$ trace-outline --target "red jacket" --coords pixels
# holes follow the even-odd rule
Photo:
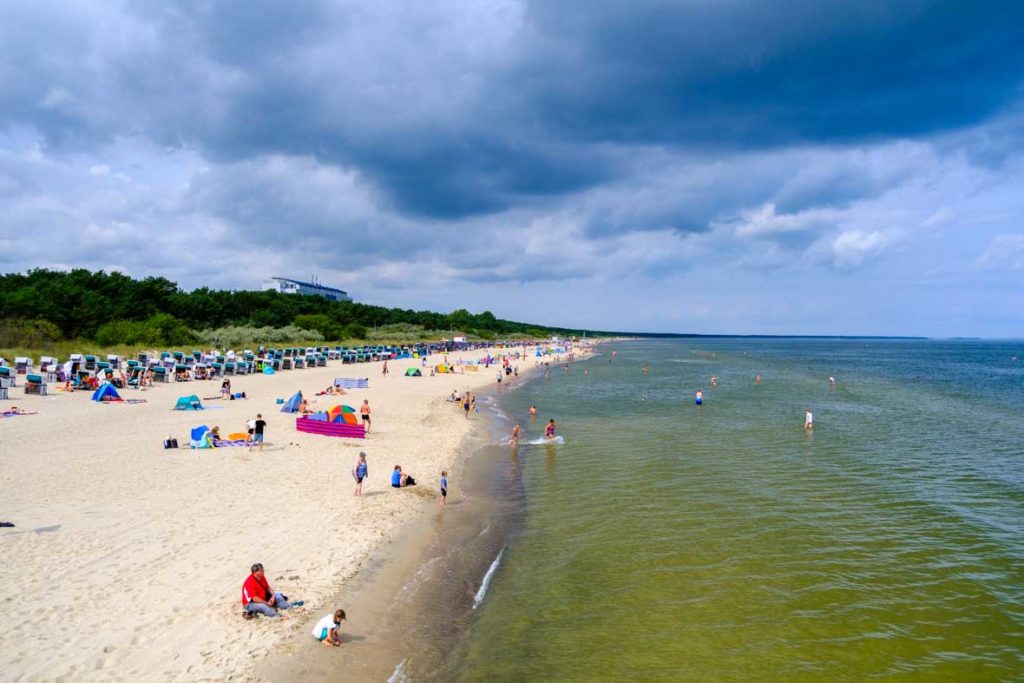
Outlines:
[[[250,574],[243,584],[242,591],[242,602],[243,606],[248,605],[252,601],[253,597],[261,597],[265,600],[269,600],[272,595],[269,585],[265,578],[261,581],[255,574]]]

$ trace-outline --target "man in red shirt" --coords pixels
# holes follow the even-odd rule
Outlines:
[[[304,604],[302,600],[298,600],[293,603],[288,602],[287,597],[280,593],[272,591],[266,578],[262,564],[256,563],[251,566],[251,575],[244,581],[242,589],[242,603],[247,613],[258,613],[270,617],[280,617],[278,610],[284,610],[294,606],[300,606]]]

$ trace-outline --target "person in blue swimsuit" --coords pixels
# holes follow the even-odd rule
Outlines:
[[[360,452],[359,457],[353,469],[353,476],[356,481],[355,491],[354,495],[361,498],[362,483],[368,475],[368,466],[365,452]]]
[[[697,406],[701,406],[703,402],[703,392],[700,390],[698,390],[695,395],[695,403]]]
[[[440,505],[445,507],[448,488],[447,470],[441,472],[440,486],[441,498]]]

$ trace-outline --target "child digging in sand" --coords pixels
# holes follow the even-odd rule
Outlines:
[[[312,631],[312,635],[325,645],[332,646],[340,646],[342,642],[339,630],[341,624],[346,618],[345,610],[339,609],[332,614],[326,615],[317,622]]]

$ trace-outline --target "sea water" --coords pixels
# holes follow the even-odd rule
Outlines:
[[[465,609],[441,656],[420,672],[423,679],[468,680],[1016,680],[1024,679],[1024,361],[1024,343],[849,340],[693,340],[611,342],[595,358],[550,372],[496,398],[506,418],[495,430],[523,425],[521,446],[492,446],[489,484],[516,512],[505,516],[499,543],[487,546],[464,590]],[[549,446],[540,439],[547,419],[554,418],[564,443]],[[814,431],[803,429],[805,408],[814,412]],[[530,404],[539,408],[535,423],[527,417]],[[704,405],[693,404],[696,390],[704,391]]]

